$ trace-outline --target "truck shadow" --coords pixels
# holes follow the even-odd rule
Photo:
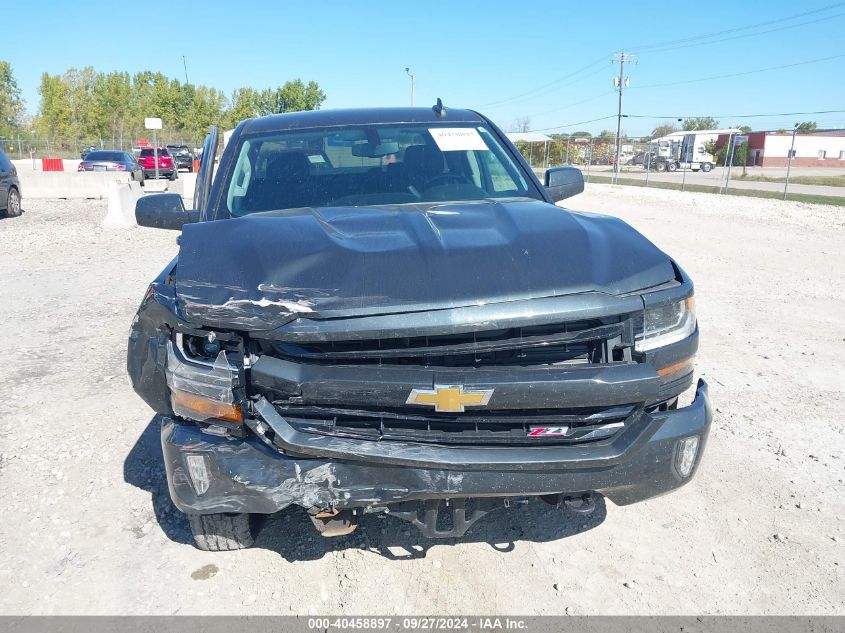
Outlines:
[[[183,514],[175,508],[171,500],[164,468],[160,439],[160,422],[158,416],[154,416],[146,427],[125,459],[123,469],[124,481],[150,493],[152,505],[156,520],[164,533],[171,541],[183,544],[192,544],[193,540],[187,520]]]
[[[274,552],[290,562],[318,560],[333,552],[358,549],[376,553],[390,560],[404,560],[424,558],[428,550],[436,546],[450,546],[468,543],[486,543],[502,553],[513,551],[518,541],[539,542],[554,541],[588,531],[600,525],[606,518],[605,499],[595,495],[595,509],[591,514],[583,515],[563,508],[557,509],[536,499],[524,504],[494,510],[474,524],[462,538],[427,539],[411,524],[398,518],[381,514],[364,515],[353,534],[341,537],[325,538],[318,533],[303,508],[292,506],[267,518],[254,546]],[[169,495],[161,450],[158,417],[153,417],[124,460],[124,481],[150,493],[155,518],[166,537],[178,544],[194,544],[187,520],[174,506]]]
[[[469,543],[485,543],[504,554],[513,551],[518,541],[539,542],[554,541],[588,531],[600,525],[606,519],[606,507],[604,498],[595,496],[595,511],[588,515],[583,515],[564,509],[558,509],[535,499],[525,504],[494,510],[474,524],[465,535],[459,538],[429,539],[420,534],[416,527],[401,519],[383,514],[363,515],[356,531],[347,536],[326,538],[319,535],[304,510],[293,506],[268,518],[254,546],[276,552],[289,562],[317,560],[332,552],[357,549],[378,554],[390,560],[424,559],[429,549],[438,546],[451,546]]]

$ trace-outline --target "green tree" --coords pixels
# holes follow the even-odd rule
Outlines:
[[[651,139],[654,139],[663,137],[674,132],[679,131],[677,127],[674,122],[666,120],[662,122],[657,126],[653,130],[650,136]]]
[[[815,121],[805,121],[797,124],[796,129],[798,133],[810,133],[816,131],[817,125]]]
[[[692,131],[713,129],[717,129],[720,122],[712,117],[696,117],[692,118],[687,118],[682,121],[682,130],[687,131]]]
[[[8,62],[0,60],[0,137],[9,135],[20,126],[23,113],[23,102],[20,95],[20,91],[11,66]]]
[[[64,138],[69,138],[71,134],[72,113],[68,89],[61,76],[43,73],[38,91],[41,97],[37,127],[41,135],[49,139]]]

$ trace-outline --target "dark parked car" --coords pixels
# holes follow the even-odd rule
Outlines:
[[[0,211],[4,211],[7,216],[11,217],[15,217],[20,215],[22,211],[21,202],[21,188],[16,169],[4,151],[0,150]]]
[[[173,156],[176,162],[177,169],[186,169],[190,172],[194,171],[193,165],[194,157],[187,145],[167,145],[166,147],[171,156]]]
[[[99,150],[90,152],[84,160],[78,164],[78,172],[115,171],[124,172],[130,174],[130,178],[143,184],[145,178],[144,174],[144,170],[138,161],[131,153],[122,151]]]
[[[162,147],[157,150],[158,164],[158,176],[161,178],[167,178],[175,181],[178,177],[178,171],[173,158],[166,149]],[[156,173],[155,165],[156,164],[154,148],[143,148],[140,153],[138,160],[142,167],[145,178],[156,178]]]
[[[549,169],[542,185],[518,151],[492,122],[474,111],[436,108],[315,111],[270,116],[242,122],[233,132],[213,177],[213,159],[202,162],[192,211],[185,209],[178,194],[149,195],[136,203],[136,219],[143,226],[182,230],[179,254],[151,284],[131,325],[127,363],[132,386],[157,414],[171,498],[188,517],[198,547],[222,551],[251,545],[261,517],[298,504],[324,536],[348,534],[367,513],[387,513],[413,523],[428,537],[459,537],[488,511],[532,498],[581,513],[593,511],[597,494],[623,506],[668,492],[689,482],[699,464],[711,424],[711,411],[705,382],[692,386],[698,335],[691,280],[677,263],[623,221],[610,216],[569,212],[554,203],[584,190],[582,172],[572,167]],[[203,155],[216,156],[217,131],[211,130]],[[694,391],[691,405],[679,407],[679,394]]]

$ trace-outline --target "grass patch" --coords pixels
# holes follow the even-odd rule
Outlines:
[[[787,199],[791,201],[838,206],[845,206],[845,197],[829,196],[796,193],[798,194],[789,193]],[[767,191],[743,189],[729,189],[724,193],[728,195],[775,199],[783,199],[783,193],[776,191]],[[710,193],[719,194],[719,186],[688,184],[683,189],[691,192]],[[683,190],[681,184],[658,181],[650,181],[647,187],[658,189]],[[639,187],[646,187],[646,181],[638,179],[619,178],[615,184]],[[590,183],[612,184],[612,177],[590,175],[586,180]]]
[[[845,175],[821,176],[799,176],[790,177],[790,184],[815,185],[845,187]],[[750,174],[745,176],[734,176],[732,179],[746,181],[762,182],[785,183],[785,177],[773,177],[754,174]]]

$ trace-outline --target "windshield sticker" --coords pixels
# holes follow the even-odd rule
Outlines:
[[[487,150],[488,148],[481,136],[475,128],[429,128],[429,132],[440,150],[445,151]]]

